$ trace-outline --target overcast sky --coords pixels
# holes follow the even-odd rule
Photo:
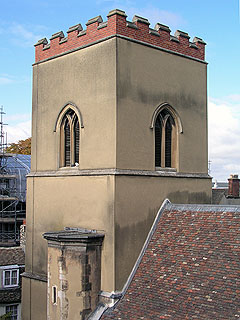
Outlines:
[[[8,124],[7,129],[9,142],[27,138],[31,135],[31,100],[32,64],[34,60],[34,43],[44,37],[50,38],[53,33],[61,30],[66,32],[70,26],[80,23],[84,26],[88,19],[100,15],[106,20],[107,13],[115,7],[126,11],[130,21],[135,13],[148,18],[152,27],[158,22],[169,25],[173,34],[178,29],[188,32],[191,37],[198,36],[207,42],[206,53],[206,59],[209,64],[208,69],[209,146],[210,174],[219,181],[225,181],[231,173],[240,173],[240,88],[239,84],[240,66],[239,60],[240,46],[240,33],[239,0],[191,0],[151,1],[126,1],[98,0],[94,1],[60,0],[14,0],[8,1],[0,0],[1,7],[0,14],[0,35],[1,39],[0,62],[0,102],[7,114],[4,119]]]

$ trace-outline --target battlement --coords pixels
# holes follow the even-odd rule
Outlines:
[[[86,24],[86,30],[83,30],[81,24],[78,24],[69,28],[66,37],[62,31],[53,34],[49,44],[46,38],[39,40],[35,45],[35,62],[37,62],[53,57],[96,42],[115,35],[121,36],[169,50],[175,52],[204,61],[205,59],[205,46],[206,44],[201,38],[195,37],[191,43],[189,40],[190,38],[188,34],[182,31],[178,30],[175,32],[174,36],[170,34],[171,31],[168,26],[158,23],[156,24],[154,29],[150,28],[148,19],[135,15],[131,22],[126,20],[127,16],[123,10],[116,9],[109,12],[107,21],[103,22],[102,17],[98,16],[89,20]]]

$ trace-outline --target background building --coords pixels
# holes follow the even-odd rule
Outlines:
[[[24,271],[25,261],[25,255],[23,249],[20,247],[13,247],[9,248],[0,248],[0,316],[11,312],[11,320],[21,320],[21,279],[20,274]]]
[[[240,205],[239,188],[239,181],[238,175],[234,174],[232,174],[228,180],[228,183],[219,182],[215,182],[212,189],[212,203],[214,204],[227,205]]]
[[[26,175],[30,172],[31,155],[11,154],[2,153],[0,156],[0,246],[8,246],[19,245],[20,239],[20,227],[26,218]]]
[[[8,146],[6,133],[4,132],[4,128],[3,115],[5,114],[3,111],[3,106],[1,106],[0,111],[0,246],[8,246],[19,245],[20,239],[20,227],[26,218],[26,175],[30,172],[31,160],[31,155],[6,153],[7,148]]]

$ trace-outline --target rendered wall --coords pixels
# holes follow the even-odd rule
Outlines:
[[[118,52],[117,77],[118,98],[117,103],[117,168],[126,170],[125,176],[116,176],[115,201],[116,205],[115,214],[115,286],[120,291],[136,260],[162,201],[167,197],[174,203],[211,203],[211,181],[207,175],[208,160],[207,149],[207,63],[197,61],[165,52],[137,43],[121,39],[117,39]],[[158,177],[155,169],[154,130],[150,128],[152,116],[156,108],[166,102],[171,105],[179,115],[182,125],[183,133],[178,132],[178,148],[176,173],[163,168]],[[132,175],[130,169],[135,170]]]
[[[39,320],[47,319],[47,283],[41,280],[27,278],[23,276],[22,283],[22,319],[27,320],[32,320],[30,319]]]
[[[116,162],[115,155],[116,144],[115,133],[116,129],[115,112],[116,97],[115,88],[116,53],[115,48],[116,39],[112,39],[104,43],[38,65],[34,65],[33,70],[32,159],[31,173],[28,179],[26,266],[26,271],[32,278],[24,278],[23,301],[23,313],[24,319],[37,319],[38,315],[33,314],[30,310],[37,310],[39,305],[46,306],[46,300],[47,284],[44,280],[47,274],[47,243],[42,237],[42,232],[60,230],[67,226],[93,228],[107,230],[109,239],[105,242],[103,255],[111,249],[107,243],[113,243],[112,237],[113,187],[112,177],[78,177],[77,168],[70,168],[70,176],[67,169],[59,169],[59,132],[54,132],[56,122],[61,109],[70,101],[77,105],[83,117],[84,128],[81,128],[80,163],[79,169],[114,167]],[[113,284],[113,265],[111,252],[104,261],[109,266],[108,281]],[[45,318],[47,309],[43,307],[40,317]],[[41,295],[33,295],[33,285]],[[44,176],[37,177],[37,172],[44,172]],[[33,279],[40,276],[39,280]]]
[[[154,157],[154,130],[150,128],[151,120],[155,109],[160,105],[165,102],[169,103],[177,112],[182,122],[183,132],[178,134],[179,144],[179,166],[176,170],[180,172],[197,173],[207,173],[207,86],[206,82],[207,78],[207,67],[205,63],[165,52],[143,45],[118,38],[118,59],[117,70],[118,80],[117,84],[118,92],[117,125],[117,167],[123,169],[155,170]]]
[[[80,148],[80,169],[104,168],[115,167],[116,159],[115,149],[116,145],[115,133],[116,129],[116,107],[116,39],[112,39],[104,42],[55,59],[38,64],[33,66],[33,124],[32,142],[33,146],[31,167],[31,171],[57,170],[59,166],[59,132],[54,132],[55,127],[58,116],[61,110],[69,101],[75,104],[79,109],[82,115],[84,128],[80,130],[81,141]]]
[[[47,273],[47,241],[43,239],[42,234],[47,231],[56,231],[61,230],[65,227],[81,227],[91,229],[103,230],[106,234],[103,246],[102,259],[102,287],[106,290],[113,290],[114,286],[114,203],[114,177],[108,176],[78,176],[67,175],[58,177],[54,176],[28,177],[28,203],[26,262],[26,273],[35,276],[46,277]],[[25,287],[23,291],[23,308],[29,308],[27,301],[31,303],[33,309],[40,303],[46,306],[47,283],[41,283],[40,286],[45,288],[41,295],[35,297],[30,292],[30,285]],[[34,282],[36,287],[41,282],[33,279],[32,279],[24,278],[24,282]],[[25,319],[36,319],[30,317]]]
[[[143,176],[116,176],[115,199],[115,265],[115,278],[116,288],[121,290],[137,258],[158,211],[163,201],[167,198],[174,203],[211,203],[211,179],[200,178],[161,176],[157,177]]]

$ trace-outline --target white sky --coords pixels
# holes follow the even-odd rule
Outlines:
[[[210,175],[219,181],[225,181],[232,174],[240,174],[240,141],[239,143],[240,135],[240,120],[239,116],[240,106],[240,97],[234,101],[230,97],[225,101],[216,101],[210,100],[208,104],[208,121],[209,149],[210,171]]]

